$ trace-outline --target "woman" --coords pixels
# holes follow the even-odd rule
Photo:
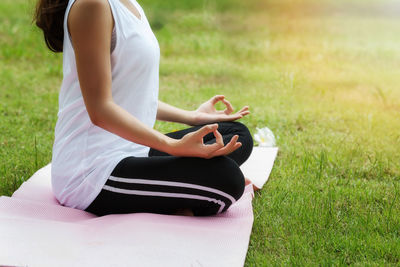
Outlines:
[[[160,53],[158,43],[151,29],[143,10],[135,0],[39,0],[35,16],[36,23],[43,31],[47,46],[54,52],[63,52],[63,80],[59,97],[59,109],[52,155],[52,186],[55,195],[62,205],[87,211],[100,216],[105,214],[144,212],[201,216],[217,214],[225,211],[243,194],[245,181],[239,167],[249,156],[252,150],[253,142],[248,129],[242,124],[234,121],[249,114],[248,106],[233,114],[232,104],[221,95],[217,95],[201,105],[196,111],[186,111],[158,101],[159,63]],[[155,119],[187,124],[194,127],[164,135],[153,129]],[[221,100],[226,106],[225,111],[217,111],[214,107]]]

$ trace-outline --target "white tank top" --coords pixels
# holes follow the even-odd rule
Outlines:
[[[62,205],[83,210],[87,208],[99,193],[112,171],[119,161],[128,156],[147,157],[149,148],[132,142],[92,124],[84,103],[78,79],[74,52],[67,28],[67,20],[70,9],[75,0],[69,0],[64,19],[63,70],[63,79],[59,95],[59,105],[58,118],[55,128],[55,137],[52,154],[52,186],[54,194]],[[111,53],[112,95],[114,102],[148,126],[153,127],[155,122],[158,102],[159,66],[160,52],[158,42],[151,29],[143,10],[135,0],[130,0],[140,13],[141,18],[136,17],[126,6],[117,0],[108,0],[113,15],[116,44]]]

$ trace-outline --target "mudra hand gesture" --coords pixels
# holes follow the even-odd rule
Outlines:
[[[233,114],[232,113],[234,110],[230,102],[226,100],[224,95],[216,95],[204,103],[200,105],[198,109],[194,111],[194,121],[195,125],[199,125],[217,122],[226,121],[233,121],[241,118],[249,114],[250,114],[249,107],[245,106],[237,112]],[[214,107],[218,102],[222,102],[226,106],[225,110],[218,110]]]
[[[179,156],[194,156],[208,158],[230,154],[242,145],[238,140],[238,135],[234,135],[230,141],[226,144],[224,144],[221,134],[217,130],[219,124],[211,124],[210,123],[226,121],[233,121],[241,118],[249,114],[250,114],[249,107],[245,106],[240,110],[233,114],[233,108],[230,102],[226,100],[224,95],[217,95],[200,105],[198,109],[193,112],[194,117],[193,124],[198,125],[209,124],[204,126],[198,130],[185,135],[183,138],[173,144],[174,148],[172,154]],[[203,143],[203,137],[209,133],[213,133],[217,143],[207,145]],[[220,101],[224,103],[226,107],[225,110],[216,110],[215,105]]]

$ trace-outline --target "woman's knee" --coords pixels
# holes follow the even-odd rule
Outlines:
[[[253,139],[251,134],[247,126],[242,123],[238,122],[234,121],[236,122],[232,122],[233,126],[232,126],[240,137],[246,142],[243,142],[247,145],[249,145],[253,146]]]
[[[237,201],[243,195],[245,186],[245,182],[244,177],[238,165],[235,161],[228,157],[223,156],[221,157],[216,157],[208,160],[213,162],[213,165],[211,177],[210,177],[215,184],[213,186],[214,188],[224,192],[224,195],[220,195],[221,199],[218,199],[219,205],[215,202],[209,202],[209,205],[200,207],[195,207],[193,210],[195,216],[206,216],[215,215],[219,213],[224,212],[229,209],[231,205]]]
[[[231,196],[237,201],[242,195],[244,191],[245,185],[245,180],[244,176],[239,167],[237,163],[229,157],[224,156],[220,157],[214,158],[219,161],[217,165],[218,166],[215,170],[215,179],[219,180],[221,184],[220,187],[223,191]]]
[[[238,140],[242,145],[242,146],[231,154],[230,157],[234,158],[236,162],[240,165],[246,161],[250,156],[252,152],[254,143],[253,140],[252,136],[248,128],[243,124],[235,121],[236,122],[225,122],[223,127],[225,127],[229,128],[229,133],[239,136]]]

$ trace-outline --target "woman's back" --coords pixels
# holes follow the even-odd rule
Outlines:
[[[99,192],[115,166],[122,159],[128,156],[147,156],[149,148],[124,139],[93,124],[86,109],[79,82],[74,51],[67,28],[67,19],[72,6],[76,2],[86,0],[70,0],[67,7],[64,20],[63,69],[63,80],[59,96],[59,109],[52,155],[52,180],[53,190],[60,203],[67,206],[81,209],[85,209],[93,200]],[[148,126],[153,127],[156,118],[158,93],[159,65],[160,52],[157,40],[152,32],[143,10],[135,0],[131,0],[141,15],[140,19],[133,14],[126,6],[117,0],[107,0],[113,15],[116,45],[111,53],[112,93],[113,100],[119,105]]]

